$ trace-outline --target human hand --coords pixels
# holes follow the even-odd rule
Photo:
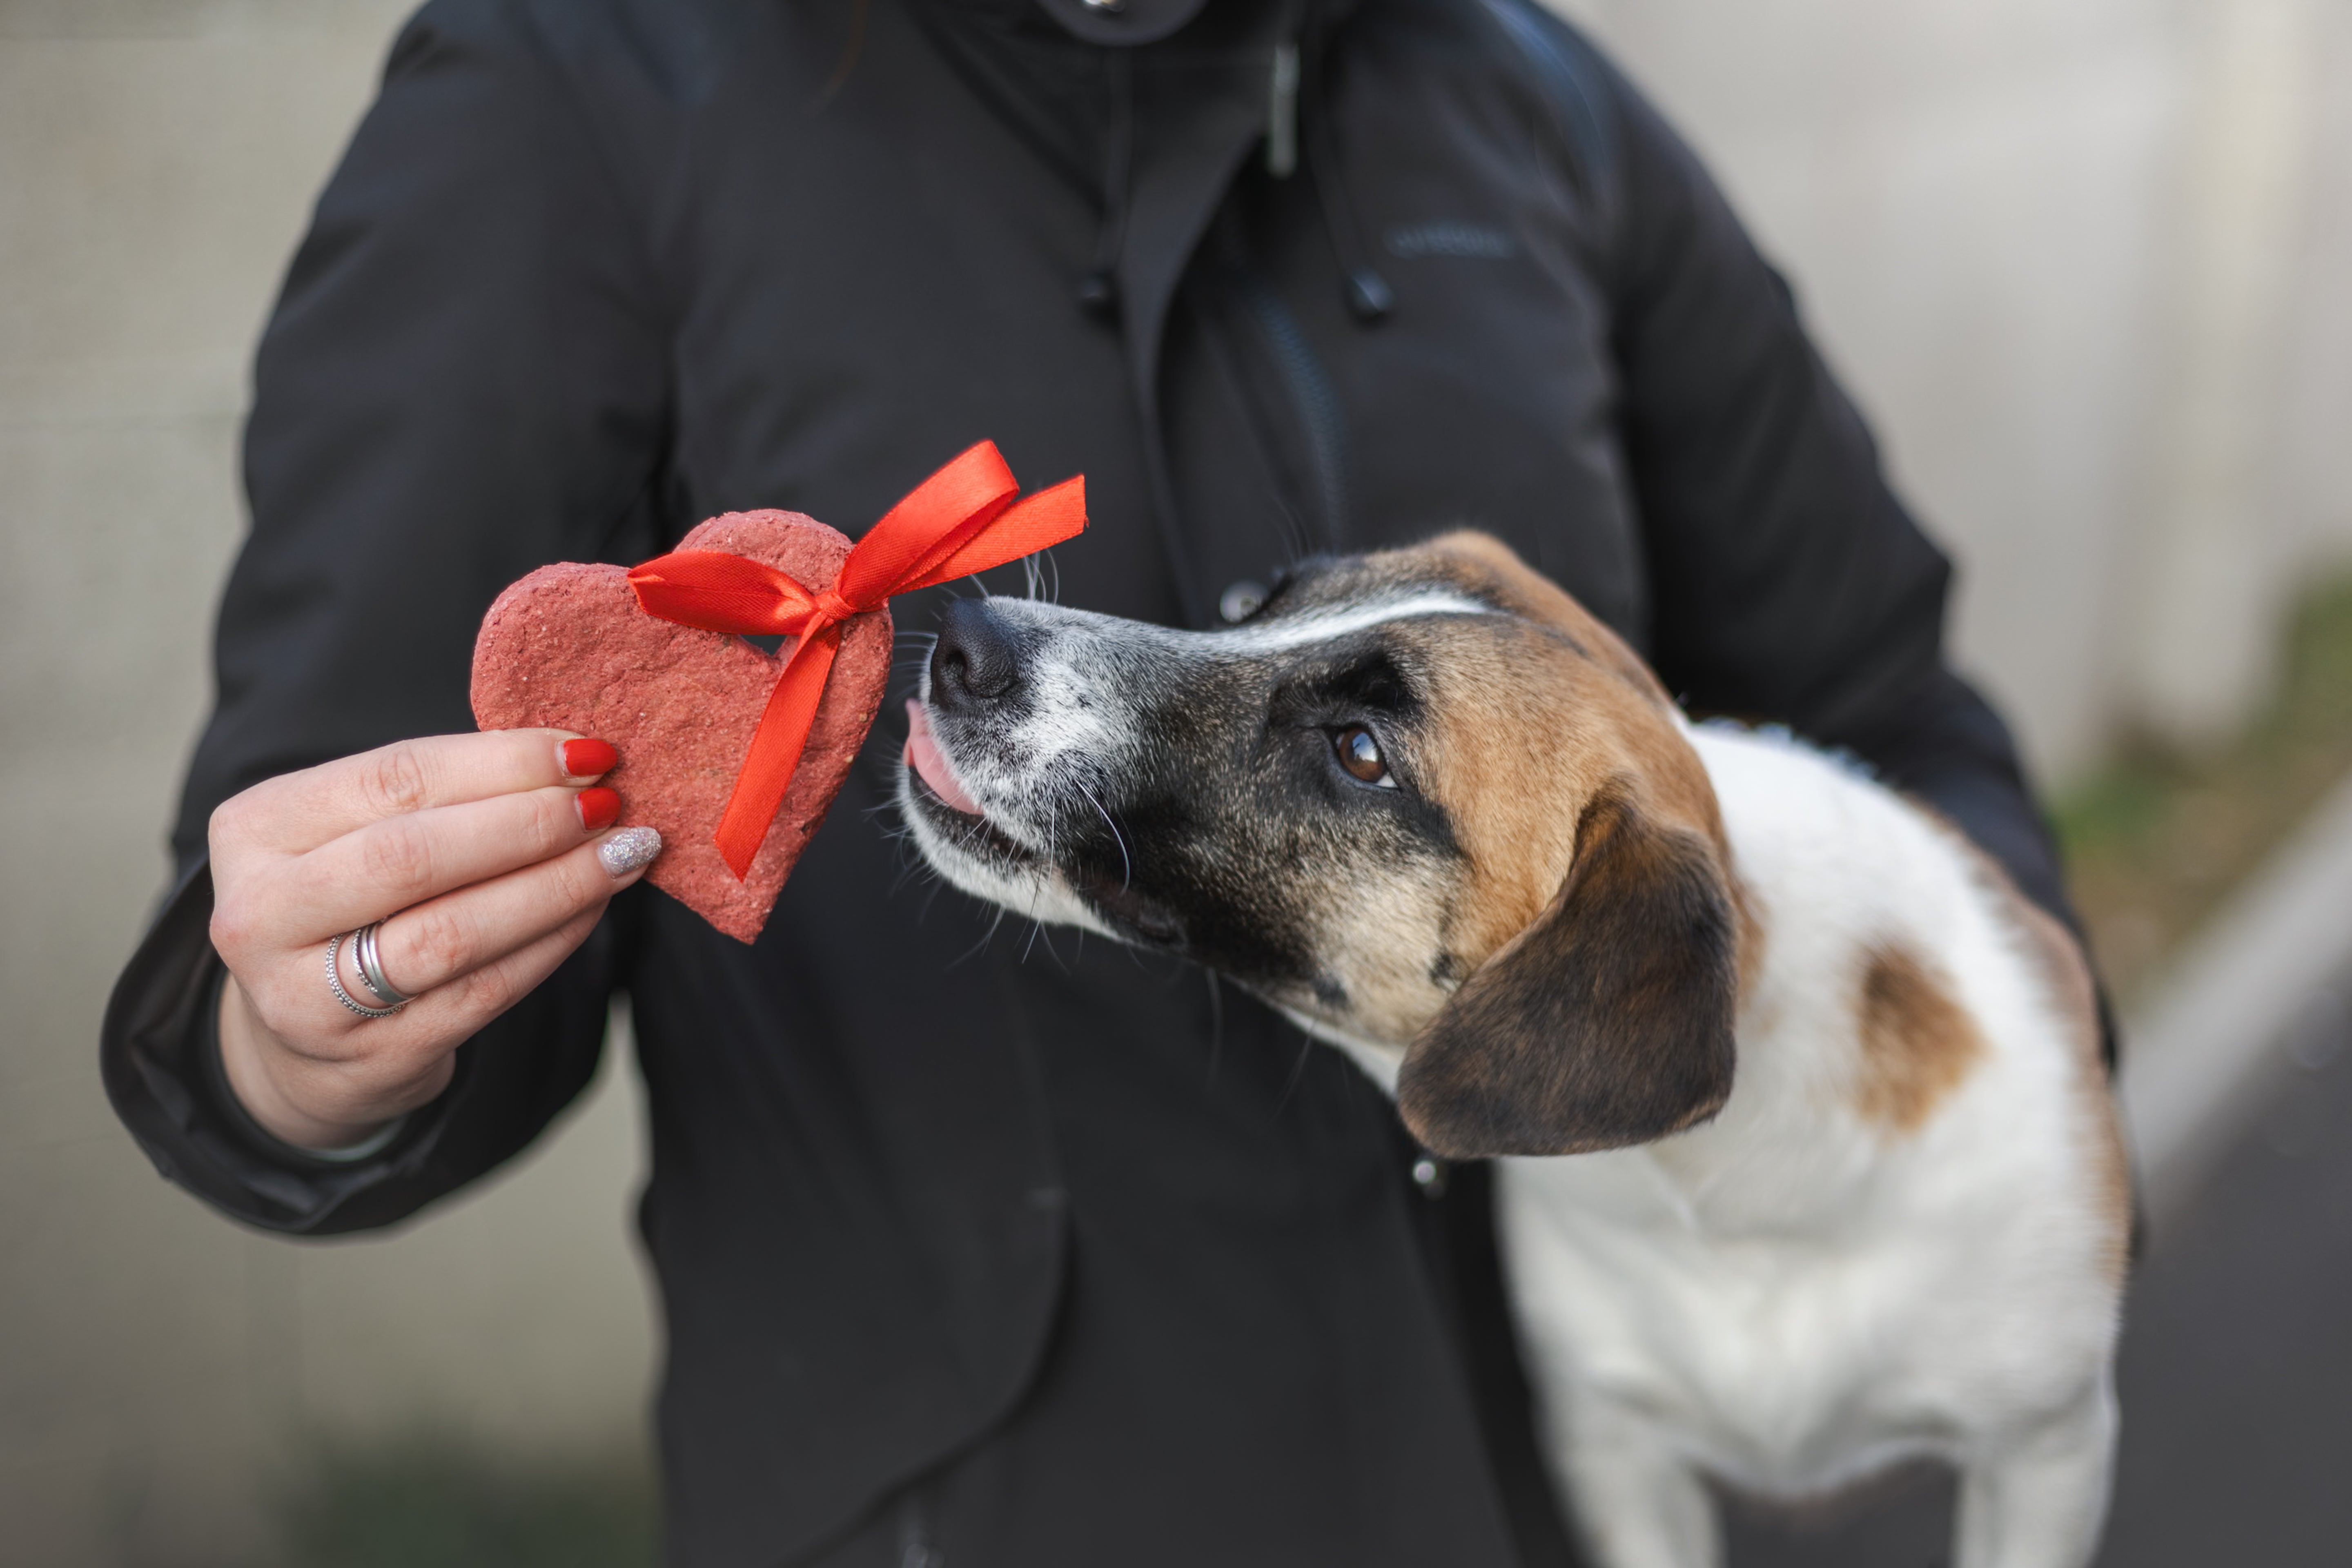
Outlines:
[[[612,895],[637,880],[661,847],[651,827],[608,831],[620,805],[614,791],[591,785],[619,761],[608,743],[543,728],[421,738],[268,780],[226,801],[210,817],[211,871],[215,897],[210,938],[230,971],[220,1002],[220,1047],[230,1088],[262,1128],[297,1146],[326,1150],[357,1144],[389,1121],[436,1097],[451,1079],[456,1048],[542,981],[587,937]],[[411,998],[390,1016],[363,1016],[338,999],[325,974],[328,942],[377,921],[378,978]],[[380,1005],[348,939],[337,952],[337,976],[354,1005]]]

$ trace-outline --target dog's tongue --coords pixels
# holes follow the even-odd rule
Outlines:
[[[909,699],[907,704],[910,730],[905,750],[905,760],[942,802],[954,810],[971,816],[981,816],[980,807],[963,789],[932,737],[920,701]]]

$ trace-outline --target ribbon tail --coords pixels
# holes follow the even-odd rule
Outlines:
[[[983,531],[969,536],[941,558],[927,562],[912,578],[894,585],[893,592],[907,592],[982,572],[1075,537],[1087,527],[1084,477],[1078,476],[1020,500],[993,518]]]
[[[842,636],[841,625],[828,622],[804,634],[794,647],[774,685],[714,838],[722,858],[740,881],[745,879],[781,806],[810,733]]]
[[[845,600],[869,609],[891,594],[902,591],[900,584],[974,535],[1015,500],[1019,487],[993,443],[983,441],[971,447],[930,476],[876,523],[854,548],[839,572],[835,590]]]

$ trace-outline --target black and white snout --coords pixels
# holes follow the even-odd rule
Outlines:
[[[1020,675],[1020,642],[1018,630],[992,608],[988,599],[965,599],[951,604],[944,613],[929,664],[929,702],[944,712],[968,711],[1003,700],[1018,686]]]

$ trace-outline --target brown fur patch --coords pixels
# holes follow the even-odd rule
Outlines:
[[[1987,1048],[1975,1022],[1926,963],[1905,946],[1883,943],[1870,948],[1859,991],[1861,1074],[1856,1107],[1864,1118],[1900,1132],[1916,1131],[1948,1094],[1960,1084]]]
[[[1509,547],[1489,534],[1465,530],[1439,536],[1421,547],[1423,551],[1470,570],[1475,587],[1513,612],[1566,633],[1582,650],[1658,708],[1672,710],[1672,698],[1644,661],[1618,635],[1582,606],[1573,596],[1521,560]]]
[[[1650,823],[1695,833],[1714,848],[1718,870],[1728,858],[1717,805],[1702,763],[1678,728],[1673,705],[1643,662],[1607,626],[1488,535],[1457,531],[1392,557],[1414,581],[1447,580],[1512,612],[1515,621],[1437,621],[1423,630],[1433,651],[1441,733],[1421,769],[1423,784],[1453,821],[1469,872],[1445,945],[1474,969],[1540,916],[1558,893],[1574,858],[1577,826],[1589,804],[1609,792],[1621,795]]]

